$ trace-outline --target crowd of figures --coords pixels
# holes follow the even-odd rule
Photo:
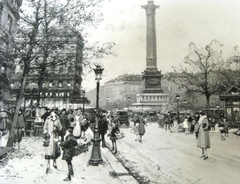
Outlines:
[[[158,127],[160,128],[164,128],[166,133],[167,132],[172,133],[182,132],[186,134],[186,135],[193,134],[195,135],[195,139],[197,140],[197,147],[201,148],[202,152],[201,158],[205,159],[204,160],[208,159],[207,149],[211,148],[210,147],[210,142],[209,131],[215,131],[217,126],[220,133],[220,137],[222,141],[226,140],[226,137],[228,137],[229,127],[229,122],[224,116],[220,116],[217,121],[213,118],[207,116],[204,112],[200,112],[193,115],[186,115],[181,118],[175,115],[175,116],[169,113],[168,114],[164,114],[162,115],[158,114],[159,119],[158,120]],[[240,134],[239,128],[234,134],[240,135],[239,132]]]
[[[77,156],[76,151],[76,146],[86,141],[86,131],[90,128],[94,131],[95,127],[98,129],[101,140],[101,144],[102,148],[106,148],[105,136],[108,136],[112,143],[109,149],[115,154],[118,152],[117,147],[117,140],[124,136],[120,136],[119,122],[115,118],[113,113],[100,110],[97,112],[93,109],[84,113],[83,113],[81,109],[68,109],[70,110],[63,109],[59,110],[56,108],[50,109],[45,107],[45,111],[40,118],[43,123],[43,135],[44,141],[43,145],[45,148],[45,158],[47,162],[46,174],[49,170],[52,162],[53,168],[57,169],[57,160],[62,154],[62,159],[66,161],[68,169],[68,174],[64,181],[70,181],[74,174],[72,162],[73,157]],[[202,151],[202,157],[205,161],[208,157],[207,151],[210,147],[210,141],[209,130],[215,130],[215,126],[219,127],[221,138],[221,140],[225,140],[228,135],[229,123],[225,117],[221,117],[217,122],[212,118],[208,118],[203,112],[192,115],[187,115],[180,119],[170,113],[166,114],[157,114],[158,126],[159,128],[163,128],[166,132],[172,133],[179,132],[184,132],[186,135],[193,134],[197,140],[197,145]],[[131,132],[135,134],[135,141],[142,143],[143,136],[146,132],[145,125],[147,127],[148,117],[141,113],[133,113],[129,116],[129,120],[134,123]],[[14,144],[19,146],[23,136],[29,135],[26,133],[27,125],[21,109],[20,109],[17,120],[17,125],[13,128],[14,134]],[[7,129],[11,121],[7,120],[7,116],[6,113],[1,113],[0,139],[4,130]]]
[[[61,154],[61,150],[63,150],[62,159],[66,161],[68,168],[68,174],[64,181],[70,181],[72,176],[74,175],[72,163],[73,156],[79,156],[76,153],[76,145],[84,143],[87,139],[85,133],[89,127],[93,130],[96,125],[96,121],[98,121],[99,134],[101,135],[102,143],[102,148],[106,147],[105,142],[105,135],[108,129],[108,122],[103,112],[96,113],[96,111],[89,112],[84,114],[81,109],[71,110],[62,109],[60,112],[56,109],[46,109],[47,111],[41,116],[44,121],[43,131],[45,140],[44,145],[46,148],[45,158],[47,161],[47,166],[46,173],[48,173],[51,164],[49,160],[53,160],[53,167],[57,170],[57,165],[56,160]]]

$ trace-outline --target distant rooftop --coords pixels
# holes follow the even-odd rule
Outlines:
[[[108,83],[118,82],[133,81],[142,81],[142,75],[136,74],[123,74],[125,75],[121,75],[114,79],[110,79],[112,80],[105,82]]]

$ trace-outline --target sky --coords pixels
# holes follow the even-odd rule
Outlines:
[[[156,18],[157,54],[157,64],[158,70],[161,70],[163,74],[172,70],[172,66],[176,66],[183,62],[184,58],[188,53],[188,46],[190,42],[195,43],[198,48],[204,47],[215,39],[223,44],[223,57],[229,57],[233,51],[233,47],[239,44],[240,40],[240,16],[239,12],[240,8],[240,0],[154,0],[154,4],[161,6],[156,11]],[[99,60],[98,63],[104,67],[103,77],[101,84],[124,74],[141,74],[146,67],[146,16],[145,11],[140,5],[147,5],[147,0],[112,0],[106,4],[102,9],[104,20],[97,29],[92,32],[92,37],[88,40],[102,42],[116,42],[114,50],[118,57],[107,57]],[[96,87],[96,83],[94,79],[94,72],[84,76],[82,84],[87,91]]]

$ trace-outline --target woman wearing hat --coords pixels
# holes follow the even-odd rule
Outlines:
[[[81,137],[81,123],[83,120],[83,116],[81,111],[80,108],[77,112],[77,116],[76,114],[74,118],[74,123],[75,125],[73,129],[73,136],[78,139]]]
[[[199,132],[197,146],[198,147],[202,149],[202,154],[201,158],[205,159],[204,160],[208,159],[207,149],[210,148],[210,143],[209,130],[209,126],[210,126],[206,115],[204,113],[200,113],[199,124]]]
[[[61,123],[59,118],[55,112],[54,108],[51,112],[51,113],[46,120],[43,128],[44,130],[44,137],[45,139],[49,139],[49,144],[46,148],[45,158],[48,162],[47,163],[47,168],[46,172],[47,174],[50,168],[50,160],[53,159],[53,167],[57,169],[56,160],[60,155],[60,148],[55,140],[56,139],[58,139],[58,133],[61,131],[62,127]]]

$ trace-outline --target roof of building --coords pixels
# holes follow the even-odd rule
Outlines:
[[[111,80],[105,83],[123,82],[128,81],[142,81],[142,75],[136,74],[123,74],[125,75],[121,75],[116,78]]]

